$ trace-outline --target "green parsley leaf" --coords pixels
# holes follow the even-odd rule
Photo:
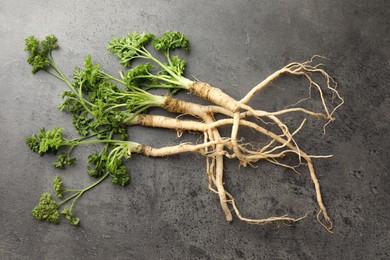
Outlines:
[[[44,136],[41,134],[39,153],[44,153],[50,150],[51,151],[57,151],[60,146],[63,145],[65,140],[62,134],[63,128],[55,127],[53,127],[52,130],[49,130],[45,132]]]
[[[126,74],[123,80],[126,84],[126,87],[131,90],[134,87],[139,87],[143,84],[149,84],[155,81],[155,79],[149,77],[151,74],[150,70],[151,71],[154,67],[150,62],[146,62],[148,63],[138,65],[132,69],[129,70]]]
[[[80,219],[75,217],[73,210],[70,208],[65,207],[61,212],[61,214],[65,215],[68,222],[69,222],[74,225],[78,225],[80,221]]]
[[[77,159],[74,157],[69,157],[69,154],[67,153],[62,152],[58,157],[56,162],[53,163],[53,167],[54,166],[57,168],[65,168],[65,166],[70,165],[71,165],[76,162]]]
[[[32,215],[38,220],[43,221],[47,221],[52,223],[57,224],[59,219],[58,205],[57,202],[52,199],[50,194],[46,192],[42,194],[39,202],[32,211]]]
[[[59,176],[56,176],[53,180],[53,188],[56,192],[56,196],[59,198],[62,198],[63,194],[62,195],[63,191],[63,187],[62,180]]]
[[[127,36],[120,38],[115,38],[111,40],[108,44],[108,50],[116,55],[120,59],[120,63],[124,66],[129,67],[131,66],[131,61],[137,58],[142,55],[142,49],[155,35],[148,33],[141,33],[135,32],[127,35]]]
[[[169,31],[164,33],[161,37],[152,41],[152,45],[154,46],[156,50],[159,50],[165,53],[170,50],[172,50],[176,48],[182,48],[186,50],[187,51],[189,51],[189,41],[187,37],[183,34],[179,32],[175,31]]]

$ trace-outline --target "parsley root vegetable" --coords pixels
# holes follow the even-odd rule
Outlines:
[[[119,78],[109,74],[100,68],[99,64],[94,64],[90,55],[85,58],[83,68],[76,67],[71,80],[67,78],[54,61],[52,51],[59,48],[56,37],[50,34],[41,42],[33,36],[27,37],[25,50],[29,52],[28,63],[32,65],[32,72],[44,71],[65,83],[69,88],[62,93],[63,103],[57,107],[61,111],[72,114],[73,125],[81,137],[72,139],[65,138],[62,134],[63,129],[56,127],[48,131],[42,128],[37,135],[31,135],[26,140],[27,145],[34,151],[41,154],[67,149],[59,154],[57,161],[52,164],[60,169],[76,162],[76,158],[70,156],[75,146],[95,143],[104,143],[102,150],[89,155],[87,171],[90,177],[100,178],[91,185],[81,190],[69,190],[64,188],[60,177],[55,177],[53,187],[58,198],[62,198],[65,194],[71,194],[58,203],[48,193],[44,193],[32,213],[37,219],[57,223],[61,212],[68,221],[75,225],[79,223],[73,212],[74,205],[78,198],[111,175],[113,183],[124,186],[130,182],[130,176],[123,159],[129,159],[133,153],[151,157],[169,156],[186,152],[200,153],[206,160],[206,169],[209,180],[209,189],[217,194],[227,221],[233,221],[232,211],[242,221],[259,224],[284,221],[295,222],[304,219],[307,215],[295,218],[287,215],[257,219],[252,219],[242,216],[232,194],[226,190],[223,180],[224,168],[224,157],[237,160],[243,166],[252,165],[260,161],[265,160],[279,167],[287,168],[297,172],[297,166],[285,164],[279,160],[287,154],[294,154],[298,156],[301,165],[302,158],[306,162],[315,190],[319,211],[317,217],[318,221],[327,231],[332,232],[333,224],[322,201],[320,185],[315,173],[312,158],[326,158],[330,156],[309,155],[300,149],[294,137],[303,127],[305,119],[293,133],[278,116],[290,113],[302,113],[307,116],[313,116],[324,120],[324,127],[335,119],[333,114],[343,104],[344,100],[336,89],[336,83],[319,64],[314,64],[314,58],[304,63],[293,62],[278,70],[254,87],[240,100],[236,100],[221,90],[203,82],[191,80],[183,76],[187,61],[173,54],[178,47],[189,51],[189,39],[181,32],[166,32],[157,39],[153,34],[133,32],[124,37],[111,39],[108,44],[108,50],[118,57],[122,65],[129,69],[125,72],[119,72]],[[312,111],[302,107],[295,106],[271,112],[253,108],[248,104],[253,97],[273,81],[285,74],[305,78],[309,84],[309,88],[317,91],[322,111]],[[179,131],[198,131],[204,134],[204,144],[181,143],[176,145],[159,148],[152,147],[128,140],[127,128],[135,125],[173,129]],[[268,138],[269,142],[257,148],[244,143],[238,138],[240,127],[249,127],[261,136]],[[171,96],[183,89],[213,103],[206,106],[177,99]],[[193,120],[184,120],[163,116],[152,115],[147,113],[150,107],[159,107],[173,113],[192,115]],[[261,120],[265,117],[272,121],[278,128],[279,133],[271,131],[257,122],[247,121],[250,116]],[[231,125],[231,133],[229,138],[220,136],[218,128],[225,125]],[[147,48],[150,44],[163,55],[163,60],[157,58]],[[157,95],[150,93],[154,89],[168,89],[171,94]],[[323,77],[325,84],[318,84],[317,77]],[[136,58],[143,62],[133,67]],[[223,119],[215,120],[215,114],[222,115]],[[71,203],[69,207],[65,207],[66,203]]]

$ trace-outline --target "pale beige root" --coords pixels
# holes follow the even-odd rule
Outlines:
[[[211,183],[209,183],[209,188],[218,194],[221,206],[225,214],[226,219],[228,222],[232,221],[233,217],[226,202],[227,200],[226,196],[229,195],[229,201],[232,205],[237,217],[243,221],[251,223],[268,223],[278,221],[285,221],[294,222],[302,220],[304,218],[277,217],[262,219],[250,219],[242,217],[237,207],[233,197],[225,189],[223,183],[223,155],[216,155],[215,159],[211,163],[206,158],[207,162],[208,174],[210,182],[213,182],[217,189],[212,188]],[[211,123],[215,121],[209,114],[211,114],[207,107],[201,106],[191,103],[171,98],[169,98],[165,104],[168,111],[186,114],[194,114],[204,119],[205,123]],[[207,99],[215,103],[210,97],[216,93],[220,95],[221,91],[208,85],[203,83],[203,85],[197,84],[205,88],[204,93],[196,93],[200,96],[203,97],[207,96]],[[272,115],[267,115],[276,122],[288,138],[292,139],[292,135],[289,133],[287,128],[279,119]],[[237,139],[231,141],[235,154],[240,160],[241,154],[238,148]],[[216,127],[210,127],[214,130],[212,135],[217,141],[220,137],[219,132]],[[216,144],[216,152],[219,152],[223,150],[223,144]],[[228,113],[226,110],[213,107],[217,109],[212,112],[217,112]],[[236,134],[232,136],[236,139],[239,124],[233,124],[233,128],[236,127]],[[235,120],[239,120],[240,116],[239,112],[234,112]],[[237,107],[229,107],[224,102],[224,106],[233,111],[237,109]],[[227,102],[229,98],[231,103],[233,99],[225,94],[224,94]],[[215,161],[215,170],[210,168]],[[245,165],[246,160],[244,162]]]
[[[271,112],[269,112],[261,110],[254,110],[250,112],[248,111],[244,112],[240,114],[240,118],[244,118],[250,116],[261,117],[276,116],[288,113],[295,112],[301,112],[315,117],[320,118],[328,119],[328,116],[326,114],[318,112],[314,112],[303,108],[287,108],[289,109],[284,109],[279,111]]]
[[[241,119],[240,113],[239,112],[235,112],[234,114],[233,112],[233,124],[231,132],[231,137],[230,137],[232,145],[232,148],[235,154],[240,161],[241,165],[246,166],[248,161],[246,163],[245,156],[245,155],[241,153],[238,143],[237,138],[239,128]],[[282,131],[284,137],[285,135],[288,139],[296,144],[295,139],[294,141],[293,136],[289,131],[288,127],[279,120],[276,116],[270,115],[271,116],[267,116],[276,123]]]
[[[211,180],[213,180],[218,192],[218,194],[221,206],[224,213],[227,221],[230,222],[234,219],[229,208],[226,202],[227,201],[225,188],[224,187],[223,181],[224,171],[223,154],[221,153],[224,149],[224,144],[216,144],[216,145],[215,149],[216,153],[220,153],[215,156],[215,180],[212,176]],[[212,128],[212,137],[215,141],[220,140],[221,140],[221,137],[217,128]],[[206,123],[211,123],[215,121],[213,117],[210,115],[204,115],[203,117]],[[211,138],[210,141],[212,141]]]
[[[242,221],[253,224],[264,224],[276,222],[281,222],[286,221],[291,223],[292,222],[297,222],[302,220],[306,218],[308,213],[308,211],[304,216],[297,218],[293,218],[286,215],[285,215],[278,217],[273,217],[258,219],[246,218],[242,216],[237,206],[234,198],[230,193],[226,193],[226,194],[229,198],[229,202],[232,206],[238,218]]]
[[[165,102],[163,106],[168,111],[180,114],[187,114],[196,116],[201,118],[204,120],[205,116],[213,115],[215,113],[220,113],[225,115],[233,117],[235,114],[237,118],[237,112],[234,113],[225,108],[216,106],[204,106],[197,104],[177,99],[167,95],[165,98]],[[291,135],[286,125],[285,125],[275,116],[265,111],[259,110],[254,110],[246,105],[249,114],[239,114],[239,118],[243,118],[249,115],[257,116],[257,114],[261,115],[267,114],[266,116],[276,123],[287,138],[291,138]],[[236,119],[236,127],[239,124],[239,119]],[[236,139],[237,133],[231,137]],[[237,157],[241,157],[241,154],[239,153]],[[238,133],[238,127],[236,129]],[[211,87],[215,90],[216,88]],[[235,152],[239,152],[238,150]]]
[[[223,183],[223,152],[224,145],[220,143],[216,144],[214,149],[216,153],[215,157],[210,159],[210,157],[206,158],[207,173],[209,178],[209,186],[210,190],[215,191],[211,184],[210,179],[215,186],[220,200],[221,207],[224,213],[225,217],[228,222],[232,221],[233,217],[226,201],[226,194]],[[165,109],[171,112],[181,114],[187,114],[199,117],[209,124],[215,121],[207,106],[202,106],[197,104],[176,99],[172,97],[167,95],[165,98],[165,102],[163,106]],[[217,128],[208,128],[207,130],[210,141],[217,141],[221,139],[221,137]],[[202,123],[199,122],[198,124],[201,129]],[[207,133],[205,130],[203,132]]]
[[[205,107],[201,105],[177,99],[168,95],[165,96],[165,101],[162,107],[166,109],[167,111],[180,114],[186,114],[196,116],[200,118],[204,115],[205,115]]]
[[[242,98],[239,102],[243,104],[244,104],[248,103],[253,96],[259,91],[270,83],[288,70],[284,68],[281,69],[275,72],[269,76],[264,80],[253,88],[246,94],[244,98]]]
[[[144,145],[139,145],[141,146],[134,151],[136,152],[149,157],[162,157],[169,156],[182,153],[193,152],[199,153],[203,155],[204,155],[208,154],[204,151],[205,148],[214,146],[215,145],[220,144],[224,144],[230,141],[227,140],[219,139],[219,140],[195,145],[190,143],[182,143],[178,145],[174,146],[170,146],[161,148],[155,148],[150,146]]]
[[[236,205],[232,196],[228,193],[226,191],[223,186],[223,161],[219,164],[217,159],[215,174],[215,178],[213,175],[213,170],[211,170],[211,177],[209,174],[209,177],[217,188],[217,190],[212,190],[218,193],[222,207],[225,213],[227,220],[231,221],[232,217],[228,218],[226,211],[231,214],[226,202],[232,203],[233,208],[239,219],[251,223],[267,223],[277,221],[289,221],[296,222],[304,218],[292,218],[283,216],[279,217],[263,219],[250,219],[242,217]],[[318,180],[315,175],[313,166],[309,156],[304,153],[291,144],[286,140],[261,127],[254,123],[242,120],[240,124],[251,127],[264,134],[274,139],[280,143],[289,147],[295,152],[300,154],[307,161],[311,177],[315,185],[315,189],[317,194],[317,199],[318,203],[327,225],[322,223],[318,215],[318,219],[323,226],[330,232],[332,227],[331,221],[323,204]],[[185,144],[181,144],[177,146],[161,148],[152,148],[145,145],[139,152],[147,156],[168,156],[174,154],[186,152],[197,152],[202,154],[206,154],[201,150],[216,145],[228,145],[228,140],[221,144],[221,141],[213,141],[199,145]],[[204,124],[211,128],[211,127],[215,128],[220,125],[233,123],[233,119],[224,119],[214,123]],[[282,155],[278,154],[279,155],[268,155],[264,158],[280,157]],[[208,119],[209,123],[213,119]],[[218,140],[218,136],[217,137],[212,137]],[[225,199],[228,195],[229,200]],[[218,157],[222,157],[220,154]]]
[[[284,144],[303,158],[304,158],[307,163],[310,174],[310,176],[315,187],[316,195],[317,202],[320,209],[319,216],[318,214],[317,219],[322,226],[329,232],[332,232],[333,224],[327,212],[325,205],[323,204],[321,192],[320,185],[315,173],[314,167],[311,160],[310,156],[305,153],[291,143],[286,143],[288,141],[279,136],[261,127],[254,123],[242,119],[241,124],[255,129],[260,132],[270,137],[280,143]],[[320,215],[322,214],[325,220],[325,223],[321,222]]]
[[[248,164],[259,159],[259,158],[264,159],[271,160],[283,155],[283,152],[275,155],[260,156],[256,156],[249,157],[241,153],[237,140],[237,134],[240,125],[243,125],[240,119],[246,116],[266,116],[270,118],[279,126],[283,133],[282,137],[271,133],[280,138],[282,146],[293,147],[295,148],[298,155],[310,160],[309,156],[301,152],[288,129],[276,116],[284,113],[295,112],[301,112],[318,117],[323,117],[328,119],[334,111],[330,112],[325,105],[325,114],[321,113],[312,112],[302,108],[292,108],[270,113],[265,111],[255,110],[241,102],[239,103],[225,94],[220,96],[220,92],[210,86],[198,84],[199,88],[197,94],[211,101],[224,107],[224,108],[213,107],[214,111],[219,113],[228,114],[232,113],[234,118],[231,137],[235,154],[240,160],[245,162],[245,157]],[[179,113],[190,114],[194,114],[210,113],[210,106],[207,110],[202,106],[194,104],[190,113],[188,113],[188,106],[181,101],[173,102],[170,99],[170,102],[166,102],[166,107],[168,107],[170,111],[175,110]],[[311,177],[315,185],[317,196],[317,201],[320,207],[320,214],[323,213],[326,224],[320,223],[329,230],[331,229],[331,222],[324,207],[322,202],[321,195],[319,187],[316,183],[316,178],[314,172],[314,168],[309,168]],[[225,100],[220,103],[213,99],[213,92],[217,94],[219,100]],[[222,183],[222,188],[224,183],[216,178],[211,178],[215,184],[218,183]],[[302,75],[295,68],[290,74]],[[246,109],[245,114],[237,112],[241,108]],[[262,83],[265,85],[272,81],[271,77],[268,82]],[[310,76],[307,77],[311,84],[316,85],[310,81]],[[278,165],[282,166],[284,165],[273,161]],[[252,93],[252,95],[263,87],[260,88]],[[280,74],[281,74],[289,71],[281,71]],[[288,140],[282,139],[284,135]],[[322,100],[324,95],[320,94]],[[311,166],[311,161],[307,163]],[[223,199],[220,199],[222,204]],[[320,221],[319,216],[318,219]]]
[[[325,114],[319,113],[315,113],[312,115],[324,116],[330,121],[334,120],[333,115],[338,108],[344,103],[344,99],[341,96],[337,90],[337,84],[334,80],[325,70],[318,68],[321,64],[311,65],[314,58],[319,56],[313,56],[313,58],[308,61],[302,63],[296,62],[291,63],[287,65],[283,68],[275,72],[269,76],[263,81],[253,88],[245,97],[240,100],[240,103],[245,104],[249,102],[253,97],[256,93],[265,87],[271,82],[276,79],[281,75],[285,73],[296,75],[300,75],[306,77],[311,86],[314,85],[318,91],[320,95],[321,101]],[[339,99],[339,103],[330,112],[325,100],[323,93],[323,89],[318,83],[314,81],[310,75],[310,73],[314,73],[322,75],[326,80],[326,88],[330,90],[332,94],[332,102],[336,97]],[[303,112],[312,114],[308,112],[310,111],[298,109]],[[285,113],[284,110],[279,111],[279,113]]]
[[[318,66],[311,66],[312,58],[311,60],[303,63],[292,63],[272,74],[259,84],[252,89],[244,98],[239,101],[239,104],[235,104],[236,107],[243,108],[246,103],[259,91],[281,75],[285,73],[289,73],[295,75],[302,75],[309,81],[310,86],[314,85],[319,93],[324,112],[325,113],[318,113],[309,111],[301,108],[285,109],[272,114],[274,120],[276,119],[276,115],[295,111],[299,111],[319,117],[324,117],[329,120],[324,126],[324,132],[327,124],[334,120],[333,115],[338,108],[345,102],[337,91],[335,82],[323,69],[319,69]],[[272,133],[269,133],[271,138],[296,151],[300,158],[303,157],[307,162],[311,178],[314,184],[317,196],[317,202],[320,208],[320,211],[316,218],[330,233],[333,225],[328,215],[325,207],[323,203],[320,189],[320,185],[316,176],[314,170],[310,157],[301,151],[286,127],[283,134],[289,139],[291,138],[295,146],[291,144],[288,140],[284,140],[283,138]],[[265,157],[262,155],[257,155],[246,156],[241,153],[237,141],[237,137],[241,117],[238,110],[234,111],[233,120],[234,120],[231,134],[231,138],[234,152],[241,161],[246,157],[249,163],[258,158]],[[331,90],[333,100],[336,96],[339,99],[340,103],[334,107],[330,113],[326,103],[321,86],[313,80],[309,73],[318,73],[325,77],[328,89]],[[253,109],[248,109],[247,114],[252,115],[256,114]],[[285,126],[280,122],[278,124],[282,131]],[[320,216],[322,214],[325,220],[325,224],[321,221]],[[335,84],[334,88],[331,86],[331,82]]]
[[[210,116],[202,115],[208,123],[197,122],[199,128],[203,129],[208,129],[210,139],[214,141],[200,145],[182,144],[177,146],[162,148],[152,148],[145,146],[138,151],[148,156],[165,156],[185,152],[197,152],[205,155],[208,152],[203,152],[203,149],[217,145],[223,149],[223,146],[231,146],[228,141],[221,142],[216,140],[221,140],[219,134],[215,137],[215,133],[210,129],[216,129],[213,131],[217,131],[217,127],[228,124],[233,124],[235,119],[224,119],[214,122],[214,119]],[[282,144],[277,148],[281,148],[286,146],[292,149],[285,152],[294,152],[305,158],[308,162],[310,173],[316,189],[318,203],[327,225],[321,223],[329,232],[331,229],[331,222],[326,210],[323,205],[318,181],[314,173],[314,169],[311,162],[310,157],[291,144],[291,140],[284,139],[268,130],[261,127],[254,123],[245,120],[241,120],[240,124],[246,126],[254,128],[261,133],[270,137]],[[212,163],[208,166],[209,178],[217,188],[217,191],[209,186],[211,190],[218,193],[221,205],[228,221],[233,220],[228,206],[226,197],[227,193],[223,186],[223,161],[214,162],[212,158]],[[260,159],[266,159],[282,157],[283,153],[276,154],[267,154],[267,152],[274,151],[274,148],[267,150],[261,150],[262,155],[252,156],[245,156],[248,163],[254,162]],[[182,120],[172,119],[172,120],[176,121],[175,124],[180,125]],[[303,126],[303,121],[301,125],[292,135],[294,135]],[[281,219],[271,218],[264,222],[273,220],[276,221]],[[224,156],[218,153],[217,157],[221,158]],[[286,166],[282,164],[274,163],[281,166]],[[216,165],[216,169],[212,169],[214,165]],[[259,223],[263,220],[255,220]],[[319,215],[317,220],[321,221]],[[238,211],[237,207],[233,210]],[[238,218],[242,219],[241,214]],[[215,152],[220,150],[214,149]]]
[[[208,186],[211,191],[217,194],[218,194],[218,191],[212,186],[214,185],[215,187],[215,157],[206,156],[206,170],[209,182]],[[204,133],[204,143],[206,143],[209,141],[207,140],[213,141],[214,139],[212,135],[212,134],[211,130],[210,133]],[[209,152],[208,148],[209,147],[205,148],[205,152],[207,153]],[[210,138],[209,136],[210,134]]]
[[[196,81],[188,87],[190,92],[195,94],[202,98],[210,101],[215,104],[225,108],[231,111],[235,111],[239,108],[238,103],[235,99],[226,94],[218,88],[216,88],[207,83]]]
[[[270,113],[263,111],[256,111],[250,109],[239,116],[237,114],[238,112],[234,113],[234,122],[231,135],[231,139],[235,148],[236,153],[238,150],[238,146],[236,142],[239,124],[241,118],[250,115],[258,117],[267,116],[276,122],[288,139],[292,138],[287,128],[282,122],[278,120],[276,116],[279,115],[292,112],[302,112],[310,115],[327,119],[328,121],[324,126],[324,132],[327,124],[334,120],[333,115],[336,110],[344,103],[344,100],[336,89],[337,84],[329,75],[329,74],[322,69],[317,68],[320,65],[312,66],[310,64],[313,60],[314,56],[311,60],[303,63],[294,62],[275,72],[269,76],[263,81],[256,86],[243,98],[238,102],[241,104],[246,104],[255,94],[281,75],[285,73],[304,76],[309,82],[311,87],[313,84],[319,92],[321,101],[323,107],[324,113],[314,112],[301,108],[290,108]],[[316,73],[322,75],[326,80],[326,88],[331,90],[333,100],[336,96],[339,99],[340,103],[334,107],[330,113],[324,97],[322,87],[312,79],[309,73]],[[240,153],[237,153],[238,157],[242,158],[244,156]],[[295,144],[297,146],[295,140],[291,139]],[[333,83],[334,87],[331,87]]]
[[[141,114],[143,115],[138,115],[135,119],[139,125],[151,127],[164,128],[185,131],[194,131],[205,132],[209,130],[209,128],[207,125],[197,121],[187,120],[179,120],[177,119],[164,116],[153,115],[145,114]]]
[[[241,120],[240,125],[246,126],[252,128],[261,133],[269,137],[277,142],[281,144],[281,146],[290,148],[290,150],[286,150],[280,153],[276,154],[268,154],[263,150],[257,155],[244,155],[242,159],[247,161],[245,163],[251,163],[256,162],[261,159],[273,159],[282,157],[284,153],[291,152],[296,153],[306,161],[315,190],[317,203],[320,209],[319,214],[317,218],[320,223],[327,231],[332,232],[333,223],[332,222],[323,203],[322,198],[321,192],[320,185],[315,173],[314,167],[312,163],[311,158],[327,158],[332,155],[320,156],[308,155],[301,150],[288,140],[287,140],[260,126],[255,123],[245,120]],[[233,124],[235,119],[221,119],[209,125],[211,127],[217,127],[228,124]],[[279,163],[276,161],[270,161],[277,165],[284,167],[293,169],[294,171],[298,173],[293,166],[290,166]],[[320,218],[321,213],[323,215],[325,222],[324,224]],[[294,133],[294,134],[301,128],[302,124],[301,125]],[[265,145],[268,147],[270,145]]]

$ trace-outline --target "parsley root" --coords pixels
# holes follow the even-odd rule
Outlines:
[[[291,113],[299,113],[324,120],[323,128],[325,133],[325,126],[335,120],[334,113],[345,102],[336,88],[337,84],[321,66],[314,63],[315,56],[309,61],[291,63],[273,73],[253,88],[240,100],[235,99],[216,87],[204,82],[190,80],[184,76],[186,61],[174,53],[176,48],[181,48],[188,52],[190,48],[188,37],[179,32],[166,32],[157,39],[153,34],[135,32],[120,38],[115,38],[108,42],[108,50],[119,58],[121,64],[128,69],[124,72],[120,72],[118,77],[109,74],[100,68],[99,64],[94,64],[90,55],[86,57],[82,68],[76,67],[70,80],[57,66],[52,55],[52,51],[58,49],[57,38],[53,35],[49,35],[42,41],[37,40],[33,35],[25,39],[25,50],[29,52],[27,62],[32,65],[32,72],[44,71],[65,83],[69,88],[62,93],[63,102],[58,106],[59,110],[71,114],[74,127],[81,137],[70,139],[64,138],[62,128],[56,127],[48,131],[42,128],[37,135],[31,135],[26,140],[27,145],[35,152],[41,154],[62,150],[53,166],[63,168],[76,162],[76,158],[71,156],[73,149],[79,145],[100,143],[104,145],[101,151],[92,153],[88,157],[87,173],[98,180],[86,188],[78,190],[71,190],[64,188],[60,177],[54,177],[53,188],[58,198],[65,198],[57,203],[49,193],[44,193],[32,213],[35,218],[58,224],[60,213],[71,223],[77,225],[80,221],[75,216],[73,210],[75,202],[86,192],[93,188],[110,176],[113,183],[124,186],[130,182],[130,175],[124,161],[136,153],[151,157],[169,156],[187,152],[197,153],[205,157],[207,174],[209,181],[209,189],[217,194],[227,222],[233,221],[233,212],[241,221],[257,224],[285,221],[290,222],[299,222],[308,215],[298,217],[282,216],[253,219],[242,216],[232,193],[228,192],[223,181],[224,169],[224,157],[238,160],[240,165],[251,166],[260,161],[265,160],[279,167],[287,168],[296,172],[297,166],[282,163],[281,159],[287,154],[294,154],[307,165],[314,188],[319,209],[317,220],[327,231],[332,232],[333,225],[323,202],[319,180],[316,176],[312,159],[317,158],[327,158],[331,155],[310,155],[301,150],[294,137],[303,128],[306,118],[294,132],[278,116]],[[321,111],[314,111],[297,106],[303,99],[291,107],[276,111],[265,111],[248,105],[251,99],[272,82],[284,75],[290,75],[304,78],[318,94]],[[127,128],[134,125],[172,129],[179,131],[197,131],[203,133],[204,142],[200,144],[185,143],[159,148],[152,147],[128,140]],[[241,127],[248,127],[256,131],[257,135],[270,139],[267,143],[255,148],[239,139],[239,131]],[[178,99],[172,96],[183,89],[213,103],[209,105],[202,105]],[[193,119],[187,120],[148,114],[150,107],[159,107],[173,113],[191,115]],[[230,137],[221,137],[218,127],[231,125]],[[261,118],[267,117],[279,129],[271,131]],[[164,58],[158,58],[148,50],[148,45],[152,45]],[[157,95],[150,92],[154,89],[165,89],[171,93],[163,95]],[[260,119],[260,123],[249,121],[249,117]],[[134,66],[135,59],[145,61]],[[317,83],[320,76],[325,84]],[[223,118],[215,120],[217,114]],[[64,205],[70,203],[69,208]]]

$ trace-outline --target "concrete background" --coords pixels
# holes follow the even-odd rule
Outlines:
[[[144,1],[2,1],[0,7],[0,87],[0,259],[385,259],[389,259],[390,223],[389,125],[390,121],[389,81],[390,77],[390,1],[337,0],[327,1]],[[107,181],[83,197],[74,208],[82,224],[76,228],[63,221],[58,226],[36,221],[30,213],[43,191],[51,191],[51,180],[56,175],[61,175],[68,187],[83,187],[92,181],[85,172],[85,157],[96,147],[79,147],[75,153],[81,158],[77,165],[62,172],[50,166],[54,158],[50,156],[38,157],[24,143],[24,137],[36,131],[41,127],[63,126],[67,136],[76,136],[69,116],[56,110],[64,84],[44,73],[32,75],[23,50],[25,37],[33,34],[40,38],[51,32],[56,35],[62,48],[54,54],[57,62],[69,76],[75,65],[80,66],[88,53],[110,73],[115,74],[121,69],[116,58],[105,50],[108,40],[136,30],[153,32],[157,35],[167,30],[178,30],[188,35],[193,49],[188,56],[188,75],[213,84],[236,98],[240,98],[253,86],[274,71],[291,61],[303,61],[315,54],[327,55],[326,68],[338,82],[346,103],[336,114],[337,120],[327,128],[327,134],[322,138],[320,121],[310,120],[298,138],[302,148],[313,154],[334,154],[334,158],[314,161],[322,187],[324,199],[335,226],[334,234],[329,234],[314,220],[317,209],[312,185],[305,170],[301,177],[263,163],[256,169],[238,168],[237,162],[226,162],[226,188],[235,195],[244,215],[250,217],[264,217],[285,214],[299,216],[311,209],[308,218],[292,227],[269,225],[250,225],[236,221],[229,225],[225,222],[216,196],[208,191],[204,160],[199,156],[190,154],[158,159],[152,159],[136,156],[126,164],[132,172],[132,183],[125,188],[117,187]],[[307,84],[286,76],[257,96],[251,104],[259,108],[273,110],[294,102],[307,93]],[[181,141],[196,140],[200,135],[185,134],[179,141],[175,131],[134,128],[129,129],[130,136],[137,141],[158,146],[177,144]],[[178,97],[199,102],[195,97],[182,93]],[[300,115],[292,115],[284,119],[297,123]],[[249,131],[242,134],[254,138]]]

